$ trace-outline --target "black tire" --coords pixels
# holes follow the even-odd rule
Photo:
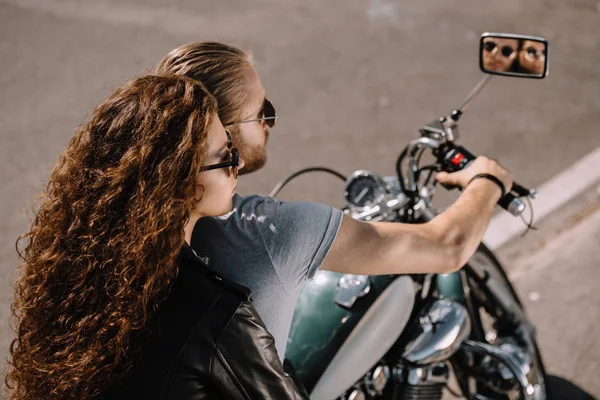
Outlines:
[[[526,314],[522,303],[512,284],[497,258],[485,245],[481,244],[477,251],[469,261],[468,266],[480,277],[490,276],[485,286],[488,286],[491,295],[502,298],[504,302],[510,304],[510,311],[514,313],[519,317],[527,321]],[[535,378],[545,394],[541,399],[549,399],[547,389],[547,377],[541,355],[535,339],[535,333],[528,336],[534,350],[531,355],[533,360],[532,367],[536,370],[536,374]],[[474,318],[472,323],[481,325],[473,329],[474,334],[480,337],[472,337],[476,340],[486,342],[488,341],[486,337],[482,337],[477,332],[486,332],[486,327],[482,324],[484,319],[481,314],[491,310],[484,310],[484,306],[477,302],[476,296],[472,296],[473,308],[480,313]],[[491,315],[492,319],[499,316]]]

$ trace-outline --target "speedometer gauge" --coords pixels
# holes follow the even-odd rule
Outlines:
[[[344,194],[347,204],[352,208],[362,210],[376,205],[381,201],[385,194],[385,187],[383,181],[376,175],[369,171],[361,170],[355,172],[346,182]]]

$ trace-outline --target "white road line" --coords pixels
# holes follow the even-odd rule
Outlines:
[[[532,201],[535,218],[537,221],[579,195],[583,191],[600,179],[600,147],[539,187],[536,199]],[[494,216],[484,236],[483,241],[490,249],[494,250],[506,243],[515,236],[522,233],[526,228],[522,220],[506,212],[501,212]],[[528,209],[525,213],[526,217]]]

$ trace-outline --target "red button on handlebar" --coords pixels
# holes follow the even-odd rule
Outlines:
[[[457,166],[461,164],[462,160],[465,158],[463,154],[462,153],[458,153],[451,159],[451,163]]]

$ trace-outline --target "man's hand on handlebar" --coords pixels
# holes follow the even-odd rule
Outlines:
[[[435,178],[439,183],[452,186],[459,186],[464,189],[472,179],[475,176],[479,174],[491,174],[500,180],[504,185],[507,192],[510,191],[513,183],[512,174],[496,161],[483,156],[479,156],[465,168],[459,171],[450,173],[444,172],[444,171],[437,173]]]

